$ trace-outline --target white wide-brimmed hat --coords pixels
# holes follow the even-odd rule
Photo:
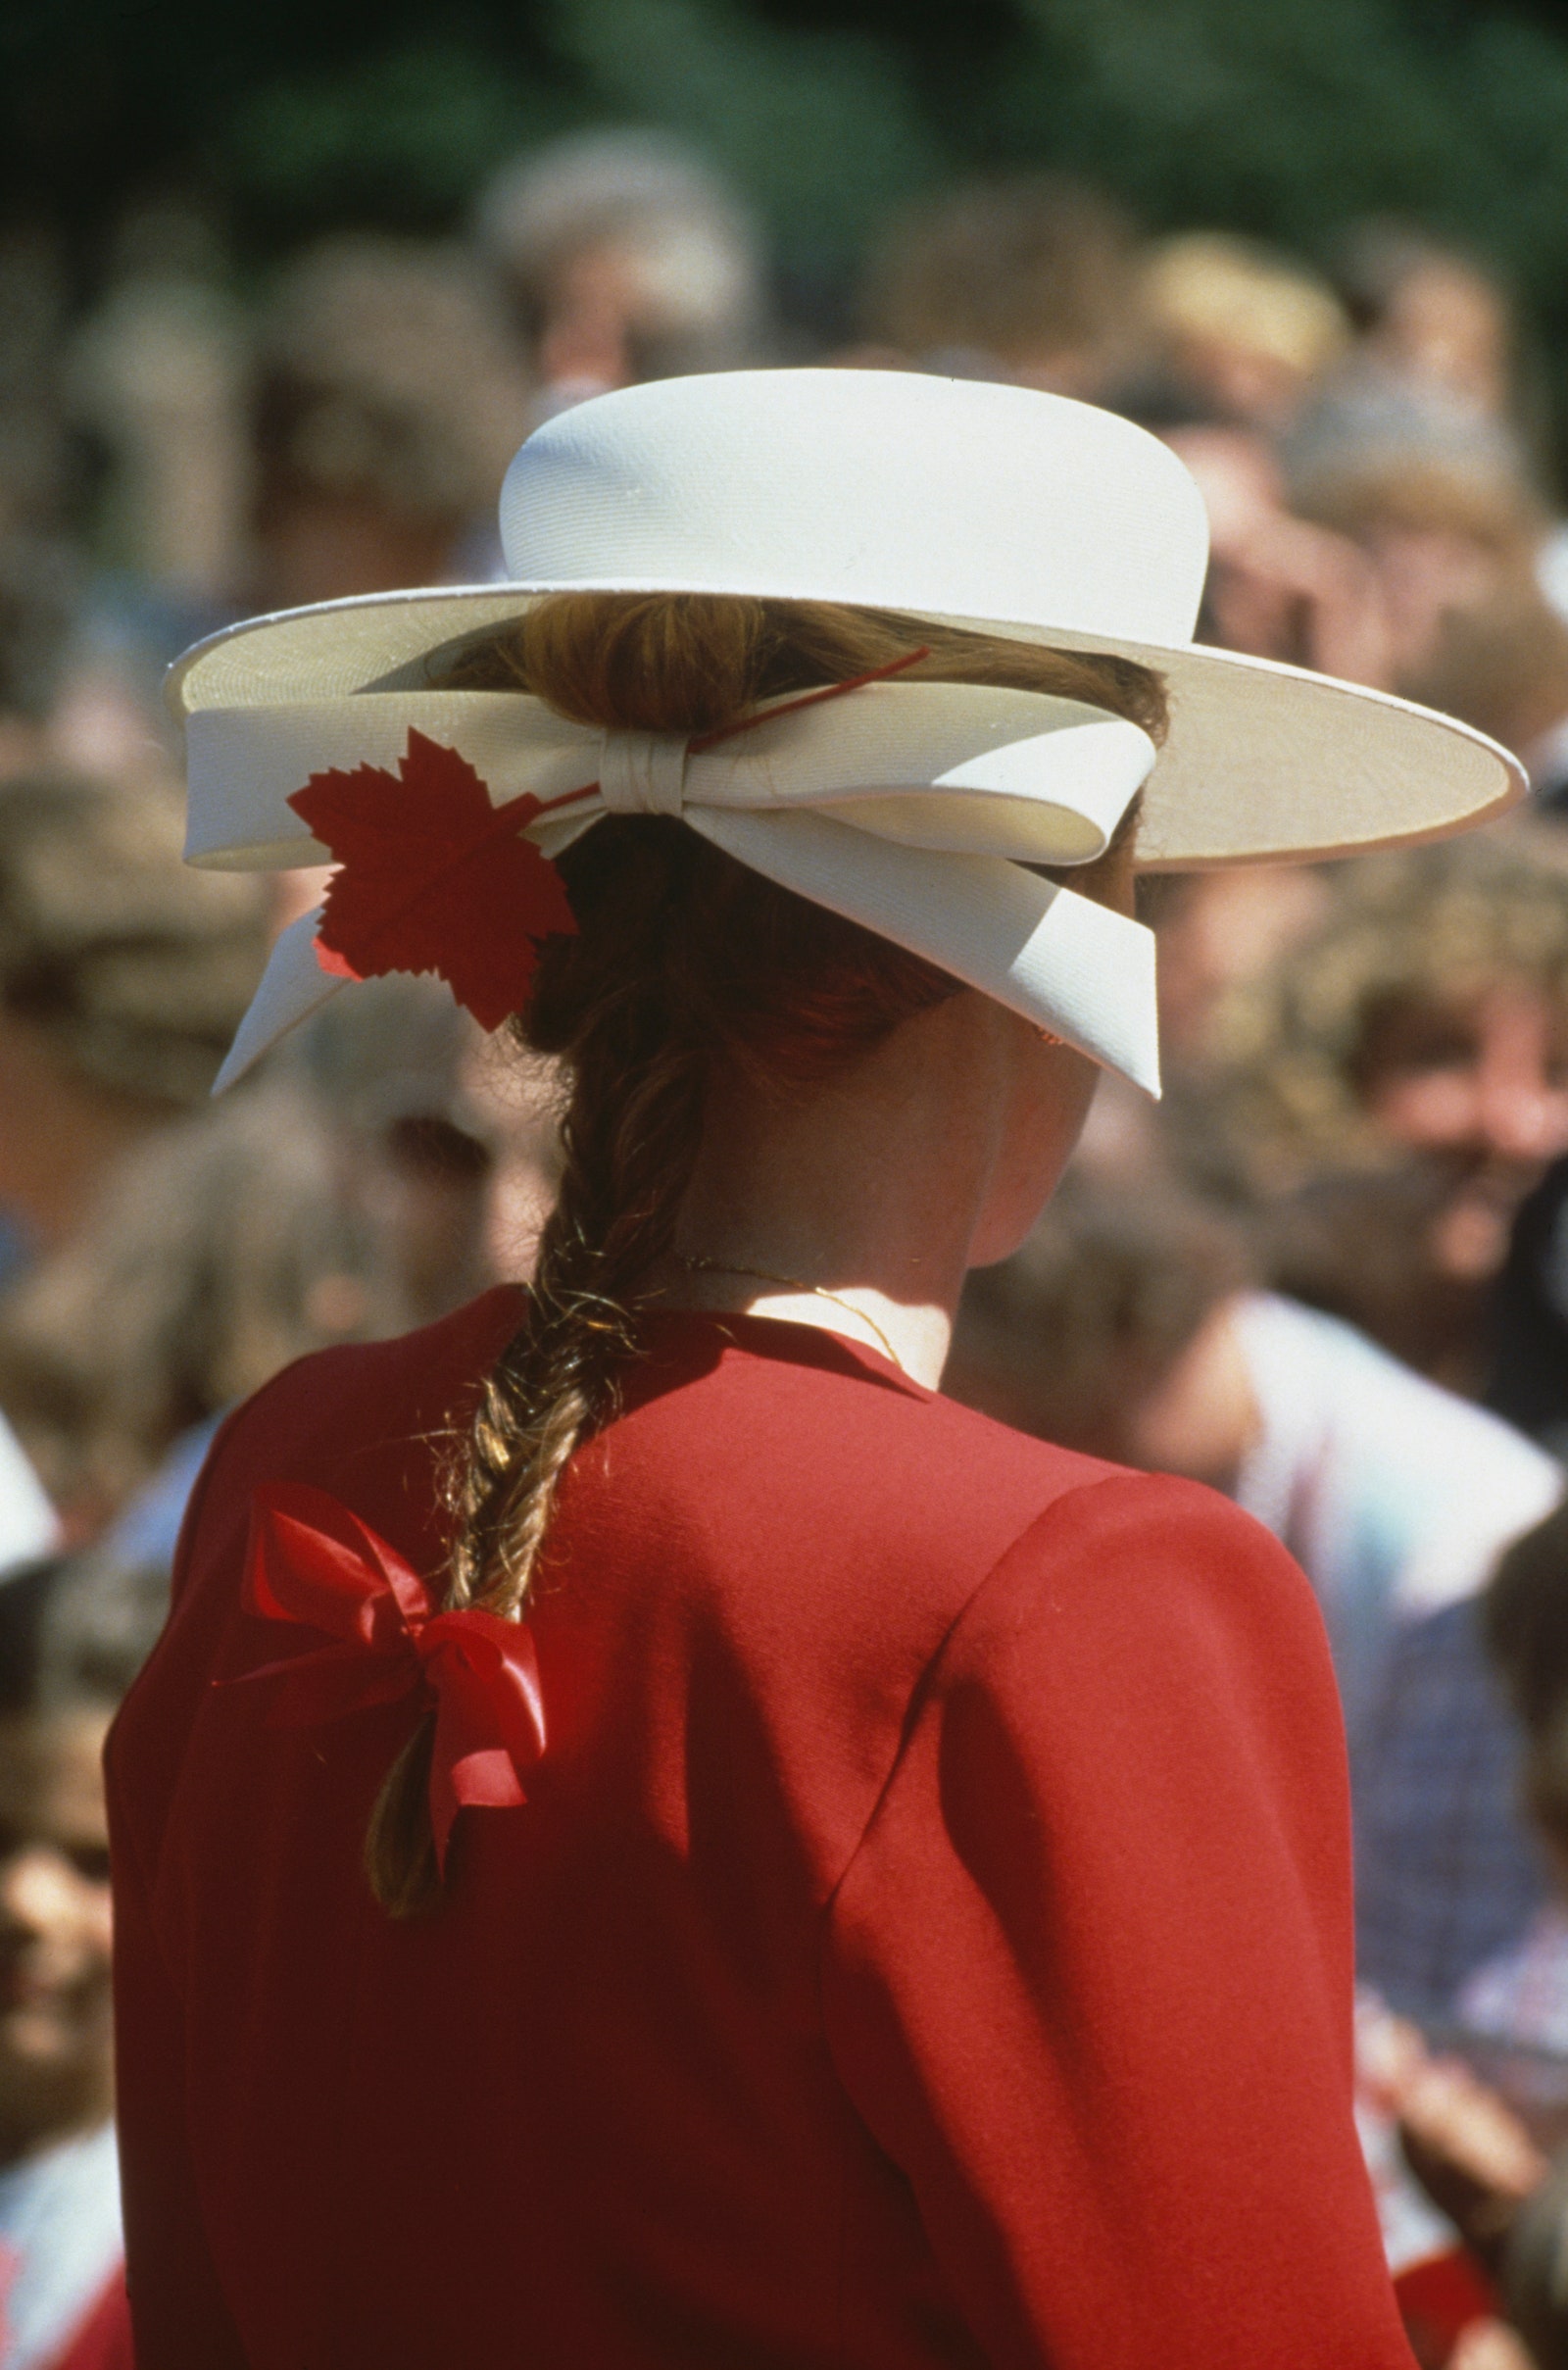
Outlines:
[[[513,461],[500,501],[508,582],[346,600],[241,623],[198,646],[172,669],[170,696],[188,732],[192,862],[219,866],[310,865],[330,853],[288,801],[313,777],[361,765],[394,767],[421,736],[466,760],[494,805],[533,798],[569,809],[517,824],[550,857],[606,812],[675,813],[746,863],[912,948],[1152,1088],[1156,1081],[1149,934],[1019,867],[1092,861],[1142,784],[1138,863],[1172,869],[1346,854],[1453,831],[1507,809],[1525,786],[1514,759],[1471,729],[1388,695],[1191,642],[1208,556],[1204,508],[1190,475],[1166,446],[1116,415],[1029,389],[913,374],[809,370],[730,373],[649,384],[600,397],[542,425]],[[753,732],[714,749],[567,725],[526,695],[432,689],[458,653],[550,594],[569,591],[708,593],[856,604],[1026,642],[1133,658],[1163,677],[1171,716],[1163,746],[1102,711],[1042,694],[894,680],[803,711],[785,702]],[[231,1077],[339,983],[320,969],[311,921],[286,934],[226,1069]]]

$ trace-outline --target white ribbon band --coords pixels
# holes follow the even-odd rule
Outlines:
[[[607,813],[676,815],[752,868],[909,949],[1158,1094],[1152,937],[1140,924],[1020,867],[1085,864],[1101,854],[1153,763],[1154,746],[1136,725],[1080,703],[1008,688],[923,682],[880,684],[775,716],[704,751],[668,735],[592,730],[562,719],[535,698],[512,693],[358,693],[319,702],[197,711],[187,721],[191,862],[225,868],[288,868],[329,860],[286,804],[314,773],[368,765],[395,770],[413,729],[454,748],[478,771],[496,805],[526,790],[545,803],[598,785],[528,828],[544,854],[556,856]],[[313,918],[283,935],[219,1079],[223,1087],[340,985],[316,964]]]
[[[678,817],[683,814],[689,746],[687,739],[640,732],[609,730],[602,735],[598,763],[599,790],[605,810],[615,815],[648,814]]]

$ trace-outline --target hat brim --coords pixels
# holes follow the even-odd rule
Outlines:
[[[1287,665],[1194,645],[1166,647],[1075,632],[1041,622],[910,612],[912,617],[1029,643],[1129,658],[1158,672],[1169,694],[1170,727],[1145,791],[1136,854],[1144,870],[1188,870],[1272,861],[1327,859],[1445,837],[1506,813],[1527,791],[1524,769],[1506,750],[1467,725],[1406,701]],[[197,645],[172,668],[168,694],[177,718],[198,710],[420,688],[439,662],[559,592],[679,592],[676,584],[577,583],[462,586],[366,596],[245,620]]]

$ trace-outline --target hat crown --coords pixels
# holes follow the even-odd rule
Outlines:
[[[782,370],[656,381],[602,396],[551,420],[528,439],[510,468],[501,499],[501,531],[510,579],[523,586],[689,591],[837,601],[964,620],[1010,621],[1081,636],[1180,646],[1190,643],[1207,564],[1207,522],[1196,484],[1172,452],[1127,420],[1069,399],[1019,387],[894,371]]]

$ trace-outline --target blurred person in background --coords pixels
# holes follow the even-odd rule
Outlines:
[[[1515,831],[1346,869],[1328,924],[1223,1016],[1244,1062],[1221,1089],[1218,1111],[1248,1173],[1264,1269],[1278,1288],[1350,1320],[1431,1375],[1506,1407],[1511,1347],[1495,1325],[1494,1296],[1521,1203],[1568,1141],[1568,903],[1562,860],[1549,838]],[[1542,1877],[1508,1807],[1517,1754],[1476,1638],[1471,1606],[1456,1595],[1399,1629],[1356,1748],[1357,1865],[1362,1969],[1400,2009],[1439,2013],[1477,1963],[1514,1938],[1540,1901]],[[1480,1519],[1489,1519],[1496,1490],[1455,1465]]]
[[[162,1130],[122,1160],[87,1223],[0,1301],[0,1402],[16,1422],[76,1539],[104,1534],[109,1551],[165,1585],[185,1498],[223,1411],[303,1354],[335,1341],[368,1339],[399,1328],[410,1316],[377,1240],[343,1194],[337,1141],[319,1106],[292,1079],[279,1075]]]
[[[117,1160],[168,1122],[206,1099],[235,1022],[262,972],[269,938],[269,892],[257,878],[191,870],[182,864],[183,817],[178,800],[162,786],[118,784],[48,769],[0,780],[0,1210],[19,1238],[11,1258],[61,1248],[83,1223]]]
[[[1473,1272],[1466,1237],[1473,1222],[1480,1249],[1488,1255],[1498,1221],[1490,1210],[1463,1215],[1458,1257],[1445,1243],[1450,1213],[1451,1180],[1446,1167],[1417,1160],[1385,1167],[1329,1167],[1253,1212],[1252,1232],[1261,1264],[1276,1289],[1307,1306],[1345,1316],[1408,1366],[1469,1396],[1480,1392],[1495,1352],[1494,1290]]]
[[[564,1111],[563,1081],[555,1062],[522,1060],[516,1051],[481,1037],[472,1043],[464,1070],[465,1097],[490,1157],[482,1223],[483,1254],[490,1273],[496,1277],[531,1275],[542,1231],[557,1198],[564,1164],[559,1126]]]
[[[1518,1210],[1550,1161],[1568,1150],[1568,864],[1551,834],[1514,829],[1372,860],[1337,872],[1326,921],[1258,982],[1244,983],[1216,1012],[1207,1047],[1213,1100],[1204,1112],[1214,1174],[1229,1160],[1235,1190],[1265,1213],[1271,1274],[1407,1356],[1421,1342],[1423,1369],[1461,1391],[1483,1390],[1493,1361],[1491,1302]],[[1396,1305],[1360,1231],[1375,1222],[1405,1232],[1405,1308]]]
[[[1521,478],[1441,455],[1357,453],[1352,446],[1298,483],[1296,500],[1311,518],[1358,547],[1374,574],[1387,619],[1392,688],[1462,717],[1510,747],[1524,761],[1539,801],[1549,805],[1568,779],[1568,624],[1542,589],[1538,566],[1547,514]]]
[[[114,653],[93,574],[82,553],[58,532],[39,532],[0,527],[0,779],[55,766],[132,779],[167,771],[172,737],[153,693],[163,660],[157,656],[139,682]],[[0,420],[0,469],[4,465],[3,424]]]
[[[130,204],[108,231],[102,285],[79,320],[61,326],[57,412],[74,462],[70,514],[80,545],[80,607],[48,753],[82,770],[120,775],[176,763],[177,751],[160,696],[162,670],[188,639],[231,617],[244,575],[248,470],[245,408],[248,356],[247,321],[229,283],[230,263],[215,222],[193,201],[168,197]]]
[[[1355,367],[1359,373],[1376,372],[1421,396],[1437,410],[1448,407],[1484,420],[1516,423],[1527,407],[1519,330],[1514,306],[1493,268],[1406,222],[1385,217],[1356,224],[1341,243],[1336,278],[1357,332]]]
[[[474,572],[465,541],[492,514],[502,476],[527,421],[527,367],[499,296],[480,265],[455,246],[345,233],[299,255],[279,275],[258,327],[252,409],[253,560],[250,606],[276,610],[353,594],[441,582]]]
[[[1133,226],[1119,208],[1097,192],[1062,175],[1031,173],[978,180],[905,214],[889,228],[871,262],[861,302],[864,333],[892,361],[948,374],[1003,378],[1093,401],[1136,369],[1141,354]]]
[[[215,224],[187,201],[162,200],[130,207],[111,232],[104,288],[71,338],[67,361],[67,400],[73,427],[89,442],[99,478],[91,531],[103,623],[144,671],[146,693],[156,690],[154,671],[192,637],[227,621],[242,580],[249,469],[245,413],[248,351],[245,320],[228,285],[229,262]]]
[[[1470,1976],[1439,2040],[1448,2053],[1435,2059],[1408,2031],[1396,2039],[1393,2091],[1407,2158],[1495,2282],[1509,2322],[1527,2347],[1518,2358],[1540,2370],[1563,2370],[1568,2363],[1568,2312],[1561,2267],[1568,2239],[1568,1787],[1563,1744],[1568,1731],[1568,1512],[1560,1508],[1505,1552],[1481,1603],[1482,1630],[1523,1738],[1523,1797],[1550,1872],[1551,1893],[1527,1930]]]
[[[1384,593],[1373,564],[1349,535],[1294,515],[1282,468],[1271,441],[1255,426],[1215,416],[1162,420],[1146,404],[1129,407],[1178,454],[1199,483],[1210,523],[1210,560],[1200,622],[1201,637],[1221,647],[1312,667],[1383,689],[1392,684],[1394,654]]]
[[[1116,407],[1160,437],[1184,462],[1202,495],[1209,525],[1209,559],[1197,638],[1220,648],[1324,671],[1379,689],[1393,686],[1393,637],[1383,589],[1371,560],[1348,534],[1295,514],[1274,440],[1257,425],[1228,417],[1170,383],[1153,380],[1125,389]],[[1256,977],[1322,920],[1333,894],[1322,867],[1225,866],[1160,879],[1146,916],[1157,931],[1162,1042],[1175,1094],[1166,1134],[1182,1090],[1200,1070],[1212,1013],[1229,990]]]
[[[1540,388],[1525,372],[1521,334],[1509,295],[1490,268],[1407,223],[1385,221],[1354,226],[1342,245],[1335,277],[1355,330],[1353,347],[1318,382],[1282,436],[1282,456],[1292,481],[1305,487],[1341,469],[1423,467],[1540,492],[1544,483],[1544,415]]]
[[[1187,1087],[1201,1076],[1218,1012],[1229,995],[1267,974],[1296,946],[1323,926],[1333,902],[1332,874],[1327,866],[1239,866],[1163,877],[1152,886],[1144,916],[1156,931],[1162,1050],[1175,1093],[1170,1120]]]
[[[1328,282],[1300,262],[1275,250],[1223,232],[1185,232],[1152,244],[1142,264],[1138,294],[1153,359],[1179,386],[1213,406],[1224,417],[1274,435],[1288,425],[1309,393],[1348,352],[1351,332],[1345,311]]]
[[[511,295],[535,380],[534,420],[597,393],[648,379],[740,367],[758,360],[768,339],[768,308],[759,231],[739,197],[708,163],[673,135],[649,129],[616,128],[589,132],[550,144],[502,169],[485,187],[475,216],[478,244]]]
[[[1549,1868],[1520,1804],[1520,1735],[1486,1653],[1473,1594],[1412,1618],[1396,1630],[1358,1747],[1355,1773],[1358,1964],[1363,1978],[1395,2009],[1441,2031],[1452,2021],[1465,1988],[1490,1959],[1513,1950],[1528,1933],[1548,1892]]]
[[[1558,2062],[1554,2098],[1545,2099],[1559,2118],[1553,2141],[1568,2141],[1568,1908],[1562,1894],[1568,1879],[1568,1508],[1558,1508],[1502,1554],[1481,1605],[1484,1639],[1524,1738],[1521,1797],[1542,1837],[1554,1895],[1519,1945],[1475,1972],[1457,2003],[1457,2023],[1466,2034],[1509,2048],[1543,2050]]]
[[[0,227],[0,538],[55,539],[66,532],[80,491],[79,472],[67,426],[63,372],[72,292],[64,242],[41,222],[12,220]]]
[[[1527,2347],[1513,2317],[1527,2299],[1510,2262],[1520,2211],[1549,2178],[1549,2161],[1538,2136],[1459,2053],[1432,2045],[1415,2022],[1396,2016],[1370,1992],[1356,2001],[1357,2112],[1407,2335],[1420,2370],[1558,2370],[1559,2355]]]
[[[1111,1460],[1184,1475],[1224,1491],[1283,1539],[1312,1581],[1324,1613],[1352,1738],[1377,1690],[1392,1634],[1399,1624],[1480,1589],[1503,1545],[1537,1522],[1563,1495],[1562,1468],[1497,1419],[1414,1374],[1346,1323],[1258,1289],[1246,1234],[1231,1217],[1174,1190],[1122,1189],[1073,1175],[1014,1259],[969,1278],[945,1385],[954,1395],[1025,1431]]]
[[[1492,1313],[1494,1353],[1487,1404],[1568,1463],[1568,1157],[1555,1161],[1519,1210],[1494,1295]]]
[[[495,1262],[490,1255],[490,1206],[500,1151],[499,1106],[474,1091],[474,1075],[506,1066],[481,1059],[491,1049],[476,1025],[434,979],[401,975],[363,983],[359,995],[330,1002],[279,1050],[267,1074],[299,1081],[329,1146],[334,1195],[376,1259],[406,1326],[433,1322],[505,1274],[520,1271]]]
[[[1549,391],[1514,298],[1494,264],[1437,239],[1411,223],[1386,220],[1360,224],[1344,243],[1338,277],[1361,335],[1346,393],[1360,398],[1363,427],[1374,418],[1380,391],[1387,422],[1400,400],[1425,416],[1427,431],[1459,442],[1468,426],[1472,460],[1489,449],[1504,471],[1538,492],[1553,484]],[[1560,518],[1541,520],[1534,553],[1534,573],[1554,613],[1568,615],[1568,526]],[[1343,406],[1338,420],[1354,441],[1355,423]]]
[[[110,1854],[100,1760],[113,1710],[152,1643],[155,1626],[125,1602],[111,1576],[77,1557],[34,1566],[0,1588],[0,2365],[5,2370],[131,2370],[132,2351],[124,2284],[113,2101]]]
[[[1346,1324],[1254,1286],[1244,1236],[1224,1215],[1171,1192],[1114,1191],[1098,1179],[1062,1192],[1013,1259],[968,1279],[945,1388],[1008,1424],[1082,1451],[1218,1486],[1285,1542],[1310,1578],[1325,1617],[1347,1722],[1357,1854],[1357,1932],[1360,1971],[1404,2011],[1444,2013],[1466,1975],[1523,1929],[1543,1899],[1544,1871],[1516,1808],[1517,1740],[1480,1654],[1472,1613],[1500,1551],[1559,1504],[1563,1470],[1496,1418],[1421,1378]]]
[[[62,694],[65,689],[81,590],[81,572],[68,546],[13,533],[0,536],[0,779],[31,769],[57,754],[55,728]]]

